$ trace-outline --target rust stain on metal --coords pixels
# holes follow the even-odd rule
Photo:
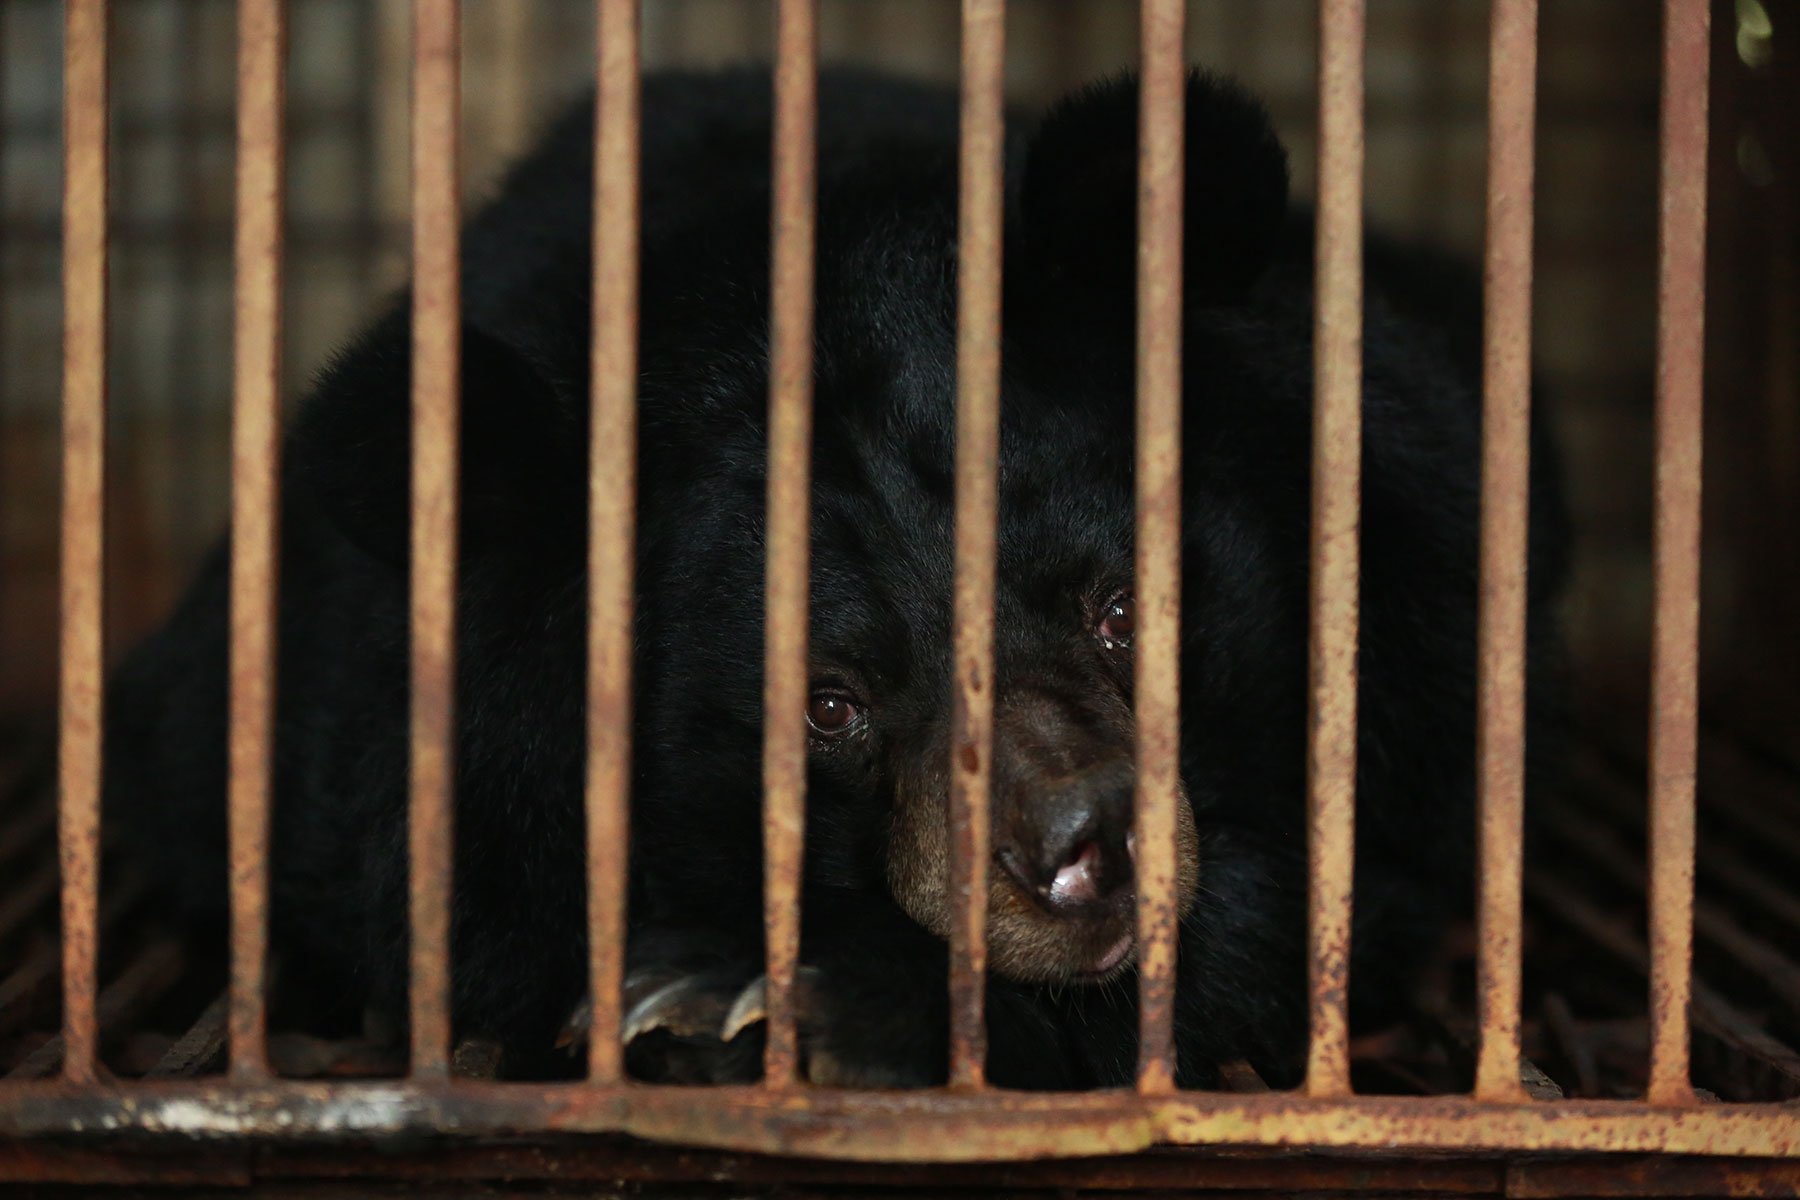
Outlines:
[[[962,79],[959,190],[956,494],[952,731],[951,799],[950,1082],[953,1087],[979,1087],[984,1081],[986,1039],[983,1018],[987,941],[994,694],[992,687],[1000,385],[1005,0],[965,0],[962,12]]]
[[[107,284],[107,53],[108,7],[105,0],[69,0],[65,12],[64,118],[65,126],[63,279],[64,298],[63,490],[61,520],[58,843],[61,878],[64,1074],[71,1083],[94,1083],[97,1070],[96,1002],[98,877],[104,654],[104,558]]]
[[[1524,779],[1526,590],[1530,461],[1530,367],[1537,0],[1494,0],[1490,49],[1483,433],[1482,437],[1477,761],[1480,846],[1478,940],[1480,1046],[1474,1092],[1485,1100],[1522,1100],[1520,1030]]]
[[[265,1033],[269,822],[276,653],[278,485],[282,300],[283,138],[286,15],[283,0],[247,0],[238,7],[238,101],[235,253],[234,401],[232,418],[229,805],[231,960],[229,999],[230,1073],[251,1080],[266,1074]]]
[[[411,1065],[416,1076],[433,1080],[447,1078],[450,1064],[450,916],[454,759],[454,619],[458,521],[460,333],[459,210],[459,11],[457,0],[414,0],[412,130],[413,212],[411,558],[411,789],[409,810]]]
[[[1650,756],[1650,950],[1651,1065],[1648,1098],[1662,1104],[1693,1103],[1689,1066],[1689,1019],[1693,919],[1703,348],[1709,26],[1707,0],[1667,0],[1665,5],[1661,145],[1654,553],[1655,600],[1652,654]]]
[[[137,949],[120,973],[98,995],[95,1018],[96,1029],[117,1030],[137,1017],[180,978],[185,959],[182,947],[172,940],[163,939],[149,942]],[[64,1079],[72,1083],[67,1068],[67,1039],[62,1035],[48,1040],[14,1066],[5,1077],[5,1082],[40,1079],[54,1074],[61,1065]],[[82,1084],[92,1095],[100,1082],[97,1077],[93,1082]]]
[[[1137,620],[1134,651],[1136,739],[1135,823],[1140,1011],[1139,1092],[1160,1094],[1174,1089],[1175,1061],[1173,1030],[1178,914],[1176,900],[1177,804],[1181,802],[1179,727],[1183,198],[1186,71],[1184,53],[1185,0],[1146,0],[1141,7],[1141,87],[1139,122],[1135,585]]]
[[[598,88],[596,117],[590,501],[586,816],[591,1012],[589,1075],[596,1082],[613,1083],[622,1076],[620,1029],[626,929],[633,625],[637,430],[637,342],[638,338],[640,53],[638,0],[600,0],[597,17]]]
[[[1350,1092],[1347,1008],[1354,840],[1361,437],[1362,207],[1365,0],[1322,0],[1320,11],[1319,163],[1314,342],[1315,395],[1311,540],[1310,681],[1308,784],[1310,880],[1309,967],[1311,1037],[1305,1087],[1310,1096],[1340,1096]]]
[[[763,770],[767,1000],[766,1085],[779,1090],[796,1080],[798,1064],[794,985],[800,938],[800,892],[805,813],[810,534],[817,89],[817,0],[778,0],[776,39],[771,324]]]
[[[1405,1151],[1586,1151],[1784,1157],[1800,1154],[1800,1111],[1773,1104],[1648,1105],[1638,1101],[1572,1100],[1546,1104],[1496,1104],[1465,1097],[1393,1097],[1317,1098],[1295,1093],[1002,1093],[991,1091],[880,1092],[821,1089],[801,1094],[753,1086],[708,1088],[499,1083],[478,1080],[323,1083],[292,1081],[226,1088],[188,1080],[98,1091],[50,1079],[0,1087],[0,1130],[12,1136],[106,1136],[128,1131],[199,1138],[228,1145],[248,1138],[293,1142],[323,1137],[339,1141],[428,1133],[454,1138],[605,1132],[698,1146],[819,1158],[900,1162],[974,1162],[1129,1153],[1162,1142],[1190,1145]]]

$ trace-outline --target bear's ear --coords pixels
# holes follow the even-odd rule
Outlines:
[[[1018,202],[1025,247],[1035,266],[1079,284],[1130,300],[1136,273],[1139,84],[1127,74],[1076,93],[1050,110],[1028,144]],[[1287,212],[1287,157],[1261,105],[1234,84],[1191,72],[1187,79],[1184,191],[1184,292],[1190,304],[1228,304],[1240,301],[1269,261]]]
[[[519,350],[480,329],[465,325],[461,341],[460,501],[461,557],[520,552],[537,557],[567,549],[579,555],[584,521],[585,408],[566,403],[557,387]],[[287,468],[299,495],[325,515],[352,542],[386,564],[404,566],[409,552],[411,419],[409,328],[404,308],[383,321],[328,369],[315,393],[297,417],[289,443]]]

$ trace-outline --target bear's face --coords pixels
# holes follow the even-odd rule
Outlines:
[[[816,394],[808,722],[809,772],[807,860],[809,881],[827,888],[884,889],[919,925],[947,937],[951,922],[949,804],[952,741],[954,520],[954,337],[942,273],[914,274],[915,289],[891,289],[879,320],[822,317]],[[994,643],[993,848],[989,890],[989,959],[996,972],[1029,982],[1105,978],[1130,963],[1133,938],[1134,644],[1132,451],[1127,397],[1034,385],[1015,377],[1004,388]],[[694,821],[732,826],[736,845],[755,846],[761,735],[764,555],[762,428],[745,422],[734,433],[724,424],[681,454],[686,469],[709,484],[685,489],[683,511],[664,515],[677,534],[653,551],[663,604],[649,619],[645,746],[700,735],[710,749],[702,767],[684,753],[656,760],[680,776],[660,781]],[[1199,842],[1191,805],[1177,798],[1179,902],[1184,909],[1196,890]],[[911,335],[899,348],[869,335],[904,318]],[[642,806],[646,822],[668,820],[669,802]]]
[[[1133,928],[1133,326],[1130,315],[1134,173],[1135,95],[1118,87],[1080,100],[1039,127],[1008,215],[995,645],[989,955],[996,972],[1030,982],[1106,977],[1131,961]],[[912,919],[940,936],[951,929],[949,801],[952,747],[956,268],[956,163],[936,151],[864,158],[820,180],[816,291],[806,871],[813,887],[885,890]],[[656,240],[645,268],[640,535],[653,611],[640,613],[639,763],[655,795],[639,797],[637,833],[652,859],[681,874],[660,891],[676,905],[756,888],[761,744],[768,299],[765,208],[752,202]],[[1237,236],[1199,252],[1188,276],[1195,305],[1244,288],[1281,215],[1285,175],[1280,149],[1249,102],[1224,93],[1189,126],[1213,156],[1251,164],[1238,174],[1253,220],[1199,168],[1188,217],[1199,228],[1224,204]],[[1178,904],[1185,910],[1196,894],[1201,849],[1193,799],[1178,796]],[[694,827],[708,828],[705,861],[694,860]]]
[[[989,952],[994,970],[1015,978],[1040,981],[1104,977],[1129,962],[1133,927],[1133,599],[1129,443],[1119,437],[1111,405],[1068,406],[1015,387],[1007,391],[996,580]],[[893,897],[920,925],[947,937],[951,923],[949,810],[952,755],[976,752],[954,744],[952,728],[953,510],[950,392],[937,390],[936,403],[891,399],[883,411],[906,415],[867,423],[826,421],[819,454],[809,720],[815,796],[822,820],[829,812],[880,814],[882,872]],[[1191,807],[1179,802],[1181,901],[1191,900],[1197,875],[1197,841]],[[941,388],[949,379],[917,367],[895,373],[893,387]]]

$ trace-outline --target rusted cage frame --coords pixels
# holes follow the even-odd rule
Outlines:
[[[456,0],[414,0],[413,1070],[408,1080],[314,1084],[270,1078],[262,1044],[280,327],[282,0],[246,0],[241,9],[236,403],[233,423],[231,1076],[226,1080],[101,1084],[96,1056],[95,945],[103,570],[107,0],[67,0],[62,694],[58,854],[62,865],[64,1049],[62,1077],[0,1086],[0,1133],[51,1136],[122,1130],[241,1138],[607,1131],[685,1143],[852,1159],[964,1161],[1132,1151],[1156,1143],[1398,1150],[1649,1152],[1778,1157],[1800,1154],[1800,1114],[1790,1106],[1698,1103],[1688,1078],[1708,10],[1705,0],[1665,0],[1656,535],[1656,624],[1651,735],[1652,1075],[1644,1101],[1526,1101],[1517,1083],[1524,599],[1535,0],[1493,0],[1478,753],[1481,779],[1481,1055],[1475,1093],[1465,1097],[1356,1097],[1349,1092],[1345,990],[1353,891],[1364,0],[1322,0],[1310,755],[1312,1046],[1304,1089],[1296,1093],[1178,1093],[1172,1085],[1174,668],[1146,670],[1141,655],[1138,838],[1146,850],[1140,915],[1145,967],[1142,1065],[1137,1090],[1038,1096],[991,1092],[982,1085],[983,886],[988,752],[999,346],[1002,0],[965,0],[961,225],[957,594],[983,615],[959,625],[956,642],[956,751],[972,748],[972,765],[953,768],[958,893],[965,899],[952,937],[955,1087],[901,1094],[801,1088],[793,1022],[804,779],[802,727],[818,0],[779,0],[775,88],[768,681],[765,767],[770,1034],[766,1084],[707,1089],[639,1085],[622,1079],[616,1038],[594,1037],[588,1080],[568,1084],[501,1084],[453,1079],[449,1070],[448,951],[457,365],[457,58]],[[1182,0],[1143,0],[1143,105],[1140,153],[1138,586],[1145,640],[1172,652],[1178,644]],[[591,585],[595,614],[631,593],[639,71],[637,0],[599,0]],[[628,634],[591,615],[588,779],[595,1029],[616,1028],[621,974],[630,666]]]

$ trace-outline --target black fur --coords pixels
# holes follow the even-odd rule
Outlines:
[[[851,673],[875,698],[864,742],[816,751],[811,767],[803,961],[820,969],[823,997],[807,1036],[866,1081],[924,1082],[943,1075],[945,947],[902,913],[885,884],[883,848],[899,755],[942,752],[949,693],[956,177],[954,96],[890,80],[829,72],[821,79],[813,648],[821,673]],[[1215,1062],[1246,1055],[1277,1081],[1291,1079],[1304,1043],[1305,751],[1312,298],[1309,221],[1286,213],[1285,161],[1259,109],[1234,89],[1197,77],[1189,87],[1182,766],[1201,831],[1201,898],[1183,924],[1178,1022],[1182,1079],[1205,1083]],[[770,132],[766,73],[652,76],[645,88],[638,608],[637,653],[630,961],[712,973],[733,989],[760,970],[759,752]],[[459,615],[454,1001],[460,1029],[501,1037],[516,1073],[557,1070],[550,1042],[584,988],[581,778],[592,113],[582,106],[559,125],[465,233],[465,522]],[[407,313],[403,305],[343,352],[299,411],[286,445],[274,875],[276,938],[289,974],[345,1007],[405,1011]],[[1373,245],[1367,286],[1356,989],[1359,1012],[1395,998],[1443,918],[1470,890],[1479,410],[1471,290],[1413,256]],[[1077,97],[1010,138],[997,681],[1052,669],[1128,690],[1129,668],[1091,664],[1078,598],[1131,574],[1135,86],[1126,78]],[[196,916],[223,911],[226,559],[219,550],[174,618],[124,666],[111,693],[108,798]],[[1003,1084],[1073,1086],[1125,1081],[1135,1058],[1135,990],[1129,977],[1103,986],[991,984],[992,1077]],[[1562,571],[1559,501],[1547,465],[1535,473],[1531,627],[1533,776],[1547,761],[1555,639],[1549,606]],[[755,1045],[663,1047],[650,1038],[633,1055],[645,1071],[716,1078],[753,1070]]]

